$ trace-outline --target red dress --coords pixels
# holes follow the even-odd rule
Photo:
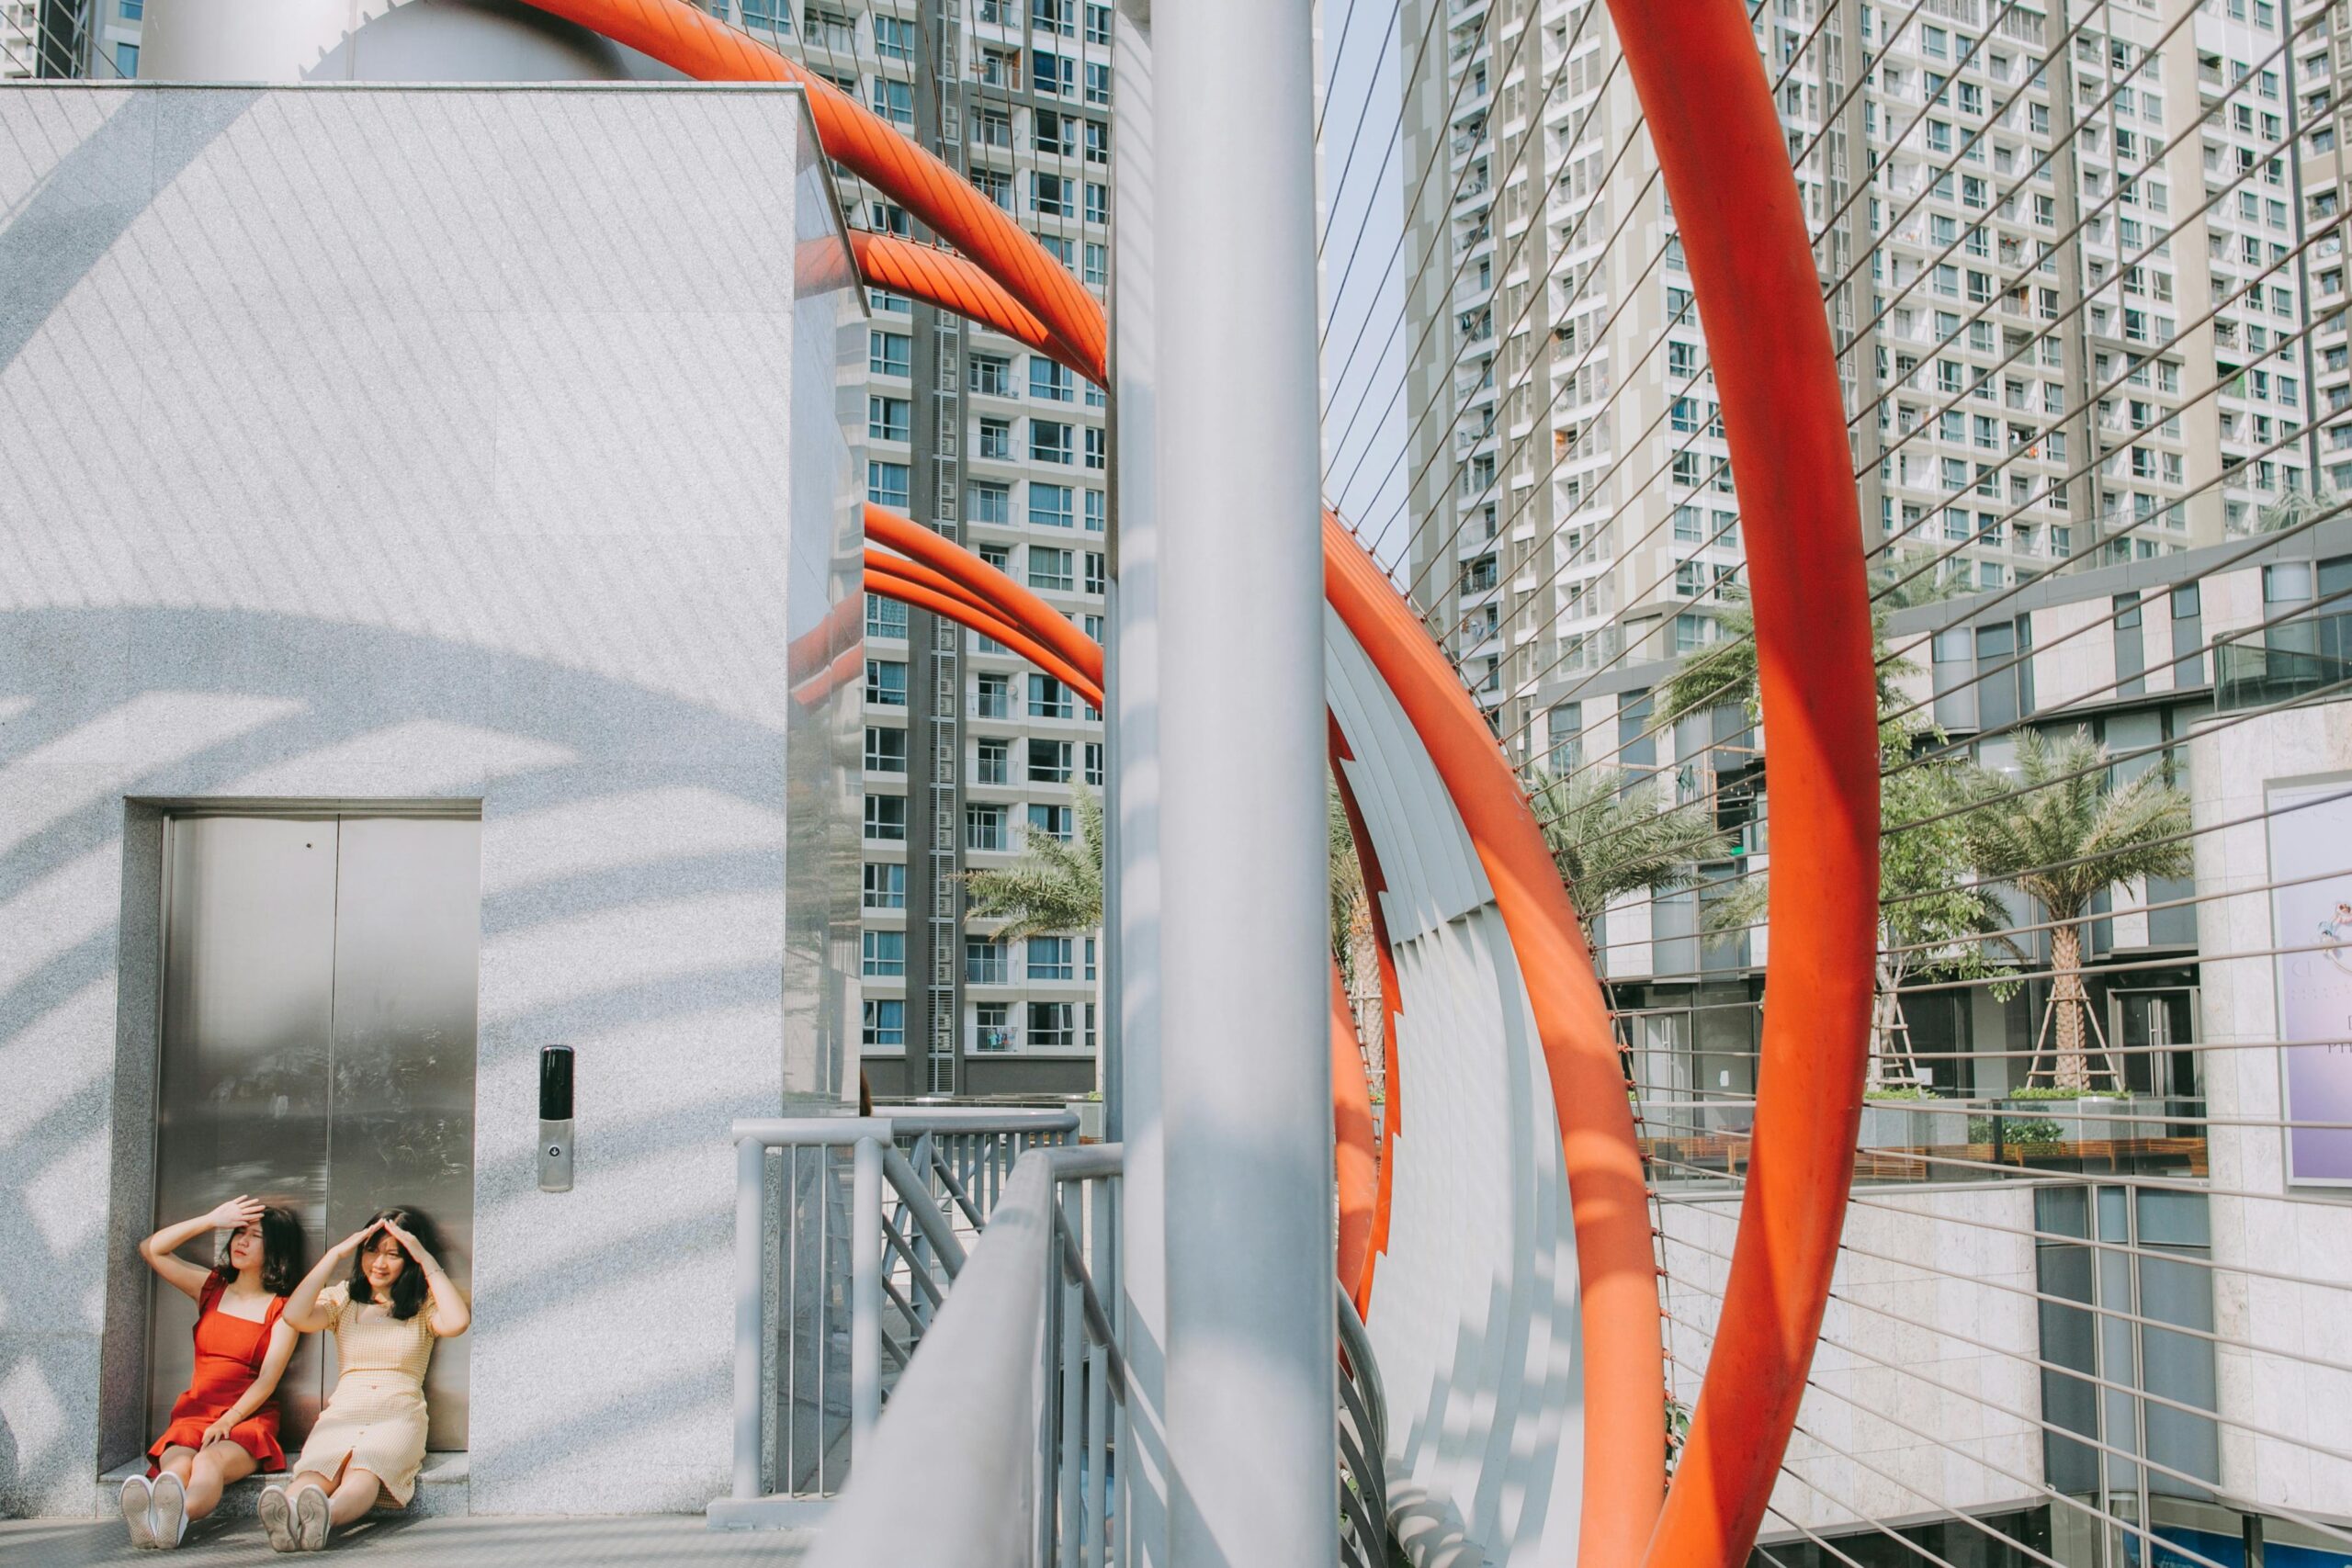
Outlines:
[[[200,1448],[205,1430],[236,1404],[259,1374],[276,1325],[288,1298],[273,1297],[263,1320],[252,1321],[218,1310],[223,1286],[216,1277],[208,1280],[200,1295],[194,1334],[194,1369],[190,1386],[175,1403],[167,1429],[151,1449],[150,1478],[160,1473],[160,1458],[168,1447]],[[278,1438],[280,1414],[275,1395],[232,1429],[230,1438],[248,1451],[264,1472],[283,1471],[286,1461]]]

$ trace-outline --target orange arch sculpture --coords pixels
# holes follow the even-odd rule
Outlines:
[[[1853,1166],[1875,937],[1878,806],[1868,605],[1840,390],[1797,189],[1744,10],[1719,0],[1610,0],[1612,16],[1676,212],[1701,315],[1740,331],[1713,337],[1713,367],[1747,531],[1764,722],[1773,733],[1775,855],[1802,875],[1775,879],[1754,1147],[1721,1324],[1689,1443],[1661,1510],[1664,1361],[1639,1160],[1608,1024],[1569,906],[1507,761],[1439,651],[1378,567],[1328,513],[1323,521],[1328,592],[1406,706],[1476,844],[1533,1003],[1572,1187],[1584,1305],[1588,1427],[1608,1439],[1587,1443],[1580,1550],[1592,1564],[1736,1568],[1750,1549],[1792,1427],[1825,1305]],[[971,270],[867,241],[863,258],[909,293],[991,323],[1103,384],[1109,339],[1102,310],[1074,278],[978,190],[834,86],[680,0],[530,0],[533,4],[705,80],[789,81],[806,87],[823,149],[953,243]],[[881,578],[977,616],[978,606],[886,568]],[[990,606],[1005,608],[999,585],[967,582]],[[1026,624],[1043,648],[1069,656],[1043,624]]]

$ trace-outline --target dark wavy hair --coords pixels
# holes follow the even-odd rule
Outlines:
[[[287,1295],[306,1271],[306,1243],[300,1221],[292,1208],[278,1203],[263,1206],[260,1216],[260,1238],[263,1248],[261,1277],[265,1290],[271,1295]],[[213,1278],[224,1287],[237,1277],[238,1271],[231,1258],[234,1232],[222,1246],[212,1270]]]
[[[390,1288],[388,1306],[392,1317],[402,1320],[413,1318],[427,1298],[428,1285],[421,1265],[404,1245],[400,1247],[407,1265]],[[444,1250],[435,1224],[424,1212],[397,1204],[379,1211],[367,1222],[370,1226],[384,1220],[397,1224],[413,1235],[424,1249],[437,1257]],[[376,1299],[366,1272],[366,1258],[379,1238],[372,1235],[354,1256],[349,1282],[350,1300],[356,1306],[373,1303]]]

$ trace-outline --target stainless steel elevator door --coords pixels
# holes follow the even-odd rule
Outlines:
[[[178,817],[167,822],[164,942],[157,1143],[157,1222],[180,1219],[241,1192],[290,1204],[301,1214],[311,1258],[386,1204],[403,1203],[427,1212],[443,1231],[445,1263],[461,1287],[469,1283],[472,1235],[472,1147],[479,944],[479,822],[470,819],[353,815],[340,818]],[[191,1371],[193,1303],[158,1286],[151,1320],[149,1422],[159,1432]],[[427,1382],[432,1449],[464,1449],[468,1416],[468,1341],[439,1346]],[[334,1374],[333,1345],[306,1336],[280,1386],[288,1455],[313,1422]],[[209,1240],[185,1255],[209,1263]]]

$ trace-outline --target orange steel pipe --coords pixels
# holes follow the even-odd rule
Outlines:
[[[1001,611],[955,578],[913,560],[868,547],[863,556],[867,571],[879,570],[958,599],[992,620],[1010,626],[1014,624]]]
[[[864,509],[866,536],[948,576],[976,592],[1002,614],[1003,617],[1048,645],[1101,690],[1103,679],[1103,650],[1064,615],[1029,589],[964,547],[899,514],[870,503]]]
[[[1093,367],[1097,381],[1108,350],[1105,316],[1098,301],[1035,240],[967,181],[830,82],[682,0],[528,0],[534,6],[645,53],[695,80],[790,83],[805,89],[823,152],[889,196],[938,232],[1029,309],[1069,353],[1072,365]]]
[[[1102,705],[1102,692],[1080,671],[1008,622],[975,607],[964,599],[908,580],[879,567],[869,565],[865,578],[867,591],[944,616],[1001,642],[1050,675],[1070,685],[1098,709]]]
[[[891,236],[858,231],[849,236],[861,277],[870,285],[901,293],[989,327],[1096,381],[1102,367],[1083,362],[986,271],[952,252]]]
[[[1340,970],[1335,959],[1331,970],[1331,1024],[1329,1032],[1338,1214],[1336,1261],[1338,1279],[1362,1310],[1359,1293],[1367,1258],[1379,1183],[1368,1075]]]
[[[1871,640],[1857,494],[1831,336],[1789,151],[1743,8],[1733,0],[1612,0],[1610,6],[1652,137],[1704,322],[1747,534],[1763,727],[1770,737],[1773,854],[1767,984],[1752,1147],[1736,1240],[1702,1396],[1646,1559],[1652,1568],[1736,1568],[1747,1560],[1774,1485],[1816,1347],[1852,1175],[1865,1064],[1877,911],[1879,804]]]
[[[1379,858],[1343,762],[1355,760],[1335,716],[1328,712],[1332,773],[1355,849],[1366,895],[1382,995],[1383,1107],[1376,1159],[1377,1182],[1372,1226],[1358,1278],[1341,1277],[1362,1315],[1369,1320],[1374,1280],[1378,1260],[1386,1251],[1394,1190],[1395,1140],[1401,1120],[1401,1083],[1397,1047],[1397,1028],[1402,1010],[1401,991],[1383,903],[1386,885]]]
[[[1656,1520],[1665,1476],[1664,1354],[1646,1192],[1625,1084],[1608,1014],[1572,906],[1533,814],[1491,729],[1419,620],[1376,563],[1327,508],[1323,520],[1327,597],[1402,707],[1459,813],[1489,884],[1531,1004],[1561,1132],[1581,1286],[1586,1437],[1578,1561],[1592,1564],[1631,1564],[1639,1558]]]

